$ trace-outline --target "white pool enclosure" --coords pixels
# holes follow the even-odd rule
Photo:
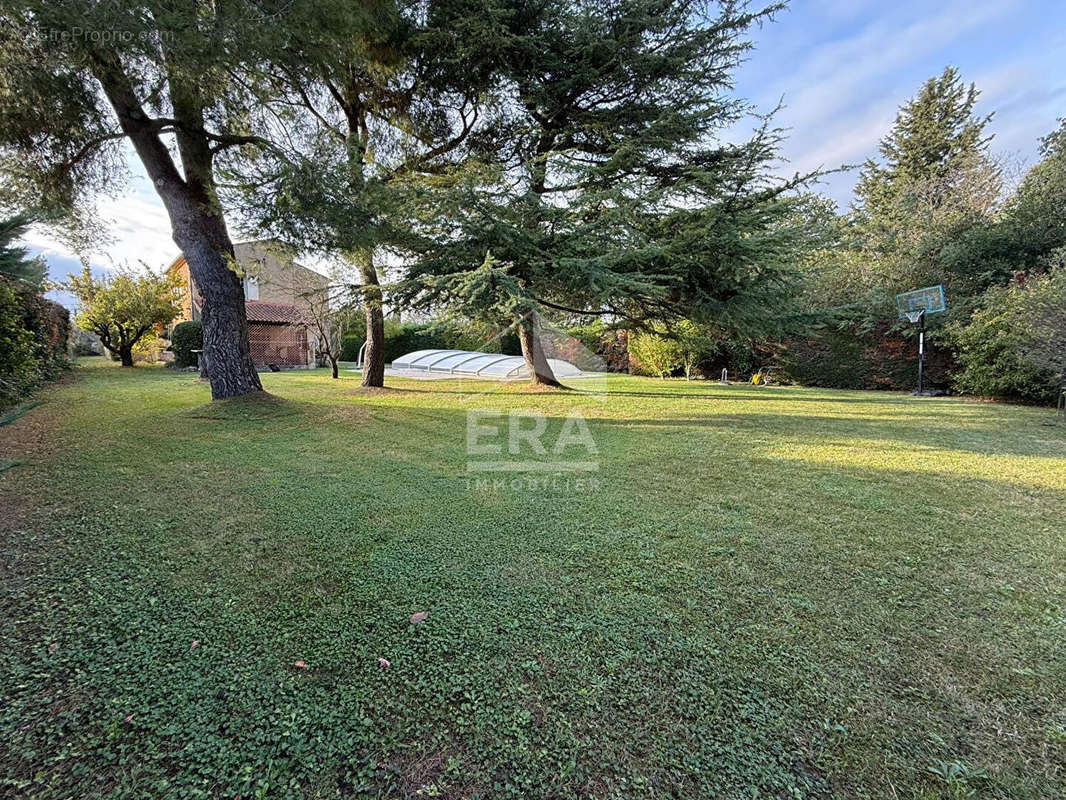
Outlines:
[[[396,372],[417,373],[422,372],[434,375],[454,375],[464,377],[474,377],[489,380],[506,380],[529,379],[529,373],[523,357],[479,352],[455,350],[431,349],[414,351],[392,361],[391,369]],[[584,374],[578,367],[567,361],[549,358],[548,362],[556,378],[578,377]]]

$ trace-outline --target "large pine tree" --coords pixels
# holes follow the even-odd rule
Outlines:
[[[937,77],[927,80],[916,95],[902,106],[897,114],[893,128],[880,142],[881,163],[870,159],[865,165],[856,190],[859,201],[871,209],[887,194],[904,190],[916,183],[933,180],[948,180],[985,148],[990,138],[983,132],[992,115],[980,117],[973,113],[980,94],[975,84],[964,84],[957,69],[949,66]]]
[[[501,2],[496,18],[502,22],[490,42],[501,63],[496,85],[499,117],[477,140],[484,148],[485,168],[475,179],[453,181],[440,191],[419,191],[421,239],[411,245],[415,257],[404,288],[408,300],[427,306],[451,306],[495,322],[517,325],[523,352],[535,383],[555,384],[536,329],[541,313],[602,316],[638,324],[689,317],[750,327],[774,316],[770,306],[786,282],[797,232],[788,222],[795,200],[790,192],[801,180],[775,180],[769,173],[779,136],[764,121],[751,139],[732,144],[725,136],[750,109],[731,95],[733,71],[749,46],[744,34],[777,8],[752,13],[729,2],[717,7],[691,0],[594,0],[579,3],[549,0],[542,2]]]
[[[203,297],[204,346],[214,398],[223,398],[262,389],[251,358],[241,282],[233,270],[233,247],[217,195],[215,160],[220,151],[251,140],[241,122],[245,106],[235,78],[262,57],[263,33],[268,16],[254,2],[127,3],[59,2],[55,0],[11,0],[0,13],[0,168],[5,180],[4,202],[44,206],[52,219],[91,219],[95,197],[120,185],[124,173],[121,141],[129,141],[169,215],[175,243],[181,248]]]
[[[855,236],[872,285],[890,294],[930,283],[957,283],[957,291],[971,291],[980,278],[969,274],[974,266],[958,251],[958,242],[969,238],[972,230],[990,225],[1002,198],[1001,171],[987,152],[991,137],[984,132],[992,115],[980,116],[975,111],[980,92],[974,84],[964,84],[956,68],[947,67],[941,75],[927,80],[916,95],[900,108],[891,131],[880,141],[880,159],[866,161],[858,180],[854,210]]]

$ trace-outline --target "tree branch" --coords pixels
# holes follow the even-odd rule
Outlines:
[[[91,140],[83,145],[72,157],[64,162],[62,166],[69,170],[87,156],[96,148],[105,142],[119,139],[126,138],[127,134],[121,131],[117,131],[95,137]]]

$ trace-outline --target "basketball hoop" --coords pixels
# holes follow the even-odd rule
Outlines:
[[[902,293],[895,296],[900,319],[906,318],[913,322],[919,321],[909,315],[923,311],[927,314],[939,313],[946,310],[945,295],[943,285],[939,285]]]
[[[918,388],[915,395],[924,395],[925,318],[928,314],[939,313],[946,310],[944,290],[942,285],[937,285],[907,292],[897,295],[896,300],[899,317],[919,326],[918,343],[919,349],[918,372]]]

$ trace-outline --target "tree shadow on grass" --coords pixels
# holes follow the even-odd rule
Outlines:
[[[800,396],[792,392],[781,393],[771,386],[759,391],[738,391],[736,387],[723,387],[717,392],[708,392],[704,390],[684,391],[640,391],[611,389],[609,376],[606,390],[590,391],[579,386],[564,385],[564,391],[529,384],[525,382],[500,382],[488,380],[464,379],[479,383],[490,384],[497,383],[501,387],[515,387],[511,393],[528,395],[591,394],[605,394],[609,397],[672,398],[697,400],[764,401],[816,403],[829,404],[841,403],[860,404],[908,404],[920,402],[924,405],[957,408],[962,400],[958,398],[912,398],[904,393],[867,391],[870,396],[855,397],[849,396]],[[435,381],[424,381],[426,388],[407,386],[386,387],[396,391],[421,394],[460,395],[471,394],[446,386],[458,378]],[[839,390],[856,394],[864,390]]]
[[[1055,540],[1027,523],[1036,501],[1010,484],[956,474],[790,460],[756,466],[764,480],[700,486],[682,471],[702,447],[696,429],[734,426],[792,437],[909,437],[907,424],[873,419],[757,413],[669,419],[589,420],[622,455],[600,494],[530,494],[506,489],[473,495],[463,484],[465,414],[455,409],[423,409],[426,437],[412,439],[409,461],[385,435],[400,441],[406,432],[384,420],[368,443],[327,430],[312,449],[298,436],[259,447],[203,448],[218,455],[178,485],[192,501],[174,508],[173,494],[150,493],[133,507],[81,451],[68,456],[85,479],[56,485],[94,507],[72,502],[35,524],[72,547],[40,592],[16,594],[64,637],[58,654],[103,700],[143,709],[125,736],[140,736],[131,768],[148,770],[145,754],[176,744],[165,768],[189,772],[204,764],[176,746],[183,730],[209,742],[244,697],[267,709],[291,701],[291,663],[298,657],[312,666],[298,687],[311,698],[297,729],[368,748],[381,746],[346,709],[360,707],[367,718],[385,719],[421,759],[427,724],[446,750],[489,751],[520,696],[548,719],[533,746],[566,755],[582,744],[564,736],[574,718],[594,735],[584,774],[600,775],[605,758],[629,758],[629,740],[657,736],[643,771],[664,782],[700,741],[701,770],[720,769],[724,756],[776,776],[793,756],[792,733],[807,734],[846,712],[856,730],[880,737],[843,755],[879,763],[889,745],[884,775],[906,772],[917,725],[946,737],[968,725],[981,761],[1000,756],[996,675],[1011,674],[1023,646],[1036,674],[1009,691],[1032,708],[1062,699],[1052,656],[1039,649],[1044,600],[1003,635],[995,585],[1054,580],[1061,556]],[[322,404],[272,399],[265,409],[247,401],[209,405],[202,435],[221,440],[225,426],[209,420],[269,420],[308,409],[307,423],[320,419]],[[81,703],[74,688],[30,685],[25,708],[78,699],[77,730],[96,732],[106,725],[113,705]],[[158,653],[184,653],[162,688],[195,698],[176,725],[161,702],[159,685],[139,678],[158,669]],[[142,470],[176,469],[182,458],[143,439],[117,463]],[[454,732],[452,699],[467,691],[486,698],[483,727]],[[265,712],[233,747],[248,759],[277,726]],[[81,624],[62,628],[46,613],[55,586],[67,593]],[[762,456],[763,437],[723,436],[734,461]],[[412,701],[404,664],[417,664],[426,690]],[[684,445],[662,455],[659,433],[674,426]],[[1035,508],[1052,516],[1066,496],[1048,491]],[[1042,743],[1041,716],[1022,717],[1024,735]],[[43,650],[36,627],[23,624],[26,654]],[[1000,445],[996,420],[984,420],[975,435]],[[990,518],[970,526],[963,513],[989,503]],[[410,611],[433,609],[423,629],[408,625]],[[31,725],[40,752],[55,753],[55,743]],[[751,771],[729,777],[739,787],[765,779]],[[159,409],[134,434],[159,431]],[[498,748],[483,763],[509,769]],[[1016,491],[1009,499],[988,492],[1000,485]],[[402,672],[378,667],[380,652]],[[251,666],[235,678],[233,657]],[[938,435],[954,435],[946,420]],[[874,785],[881,772],[860,777]]]
[[[880,393],[875,397],[800,396],[775,392],[772,387],[765,392],[752,392],[738,393],[727,387],[722,387],[721,393],[663,391],[659,392],[622,391],[608,390],[608,396],[631,397],[699,399],[714,400],[758,400],[763,401],[820,403],[825,404],[845,403],[860,404],[904,404],[910,400],[909,396],[896,393]],[[920,401],[926,403],[946,403],[953,404],[957,401],[932,399]],[[857,392],[862,390],[840,390]],[[874,389],[869,392],[874,395]]]
[[[537,395],[554,396],[575,396],[593,393],[578,387],[567,386],[557,387],[548,387],[530,384],[523,382],[516,386],[514,382],[502,382],[483,380],[463,379],[475,384],[497,385],[489,391],[495,391],[509,387],[514,387],[502,393],[512,395],[533,396]],[[476,392],[447,388],[416,388],[408,386],[384,387],[398,394],[404,393],[467,396],[489,393],[488,391]],[[434,381],[424,381],[428,384]]]
[[[889,423],[875,418],[851,417],[846,418],[810,415],[736,414],[699,417],[625,418],[596,417],[594,425],[631,427],[676,428],[698,428],[779,434],[784,438],[840,438],[871,439],[904,444],[919,448],[966,452],[982,455],[1066,456],[1066,428],[1056,429],[1031,423],[1019,425],[1012,433],[1038,435],[1037,440],[1020,441],[1003,437],[1003,428],[990,426],[997,420],[988,420],[989,428],[979,429],[958,426],[950,417],[929,425],[927,416]]]
[[[233,421],[259,421],[296,415],[302,412],[302,404],[262,391],[240,396],[218,400],[180,412],[180,415],[188,418]]]

